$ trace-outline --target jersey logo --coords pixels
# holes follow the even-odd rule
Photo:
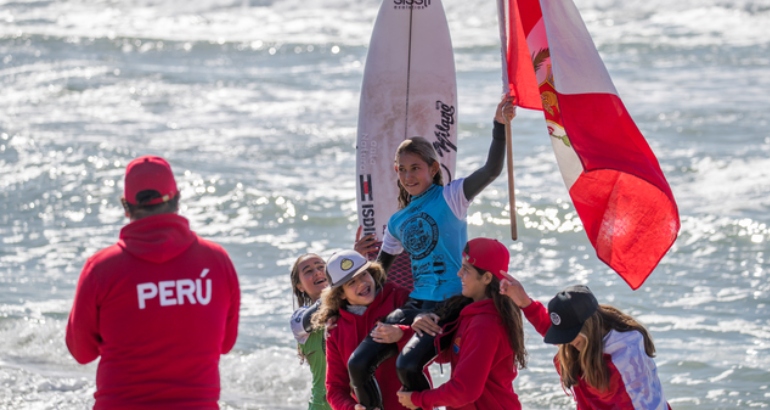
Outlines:
[[[410,253],[412,260],[417,260],[422,259],[429,255],[436,247],[438,240],[438,226],[435,220],[431,216],[424,212],[420,212],[412,216],[404,222],[402,230],[403,246]]]
[[[204,279],[210,270],[206,268],[200,273],[200,278],[193,279],[182,279],[174,281],[161,281],[157,283],[150,282],[137,284],[137,293],[139,309],[145,309],[149,300],[159,298],[158,302],[161,307],[179,305],[184,305],[185,303],[207,305],[210,303],[212,294],[212,283],[211,279]]]
[[[461,342],[461,337],[457,336],[455,339],[452,346],[452,350],[454,354],[459,354],[460,350]]]

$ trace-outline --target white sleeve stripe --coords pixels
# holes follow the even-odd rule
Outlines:
[[[463,190],[464,178],[460,178],[451,182],[443,188],[443,196],[447,204],[457,218],[461,220],[466,218],[468,209],[471,201],[466,198]]]
[[[402,246],[398,240],[393,236],[389,232],[387,226],[386,228],[381,247],[382,251],[383,251],[391,255],[396,255],[402,253],[404,250]]]

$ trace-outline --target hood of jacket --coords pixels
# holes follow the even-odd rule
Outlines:
[[[485,299],[480,301],[474,302],[466,306],[460,313],[460,318],[465,317],[477,315],[489,314],[493,315],[497,317],[498,313],[492,299]]]
[[[188,249],[196,240],[196,235],[190,230],[188,220],[176,214],[167,213],[146,217],[132,222],[121,229],[118,245],[127,252],[136,257],[154,263],[163,263],[175,258]]]

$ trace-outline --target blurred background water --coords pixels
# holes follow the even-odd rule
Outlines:
[[[114,242],[125,221],[119,202],[124,167],[131,158],[148,153],[169,158],[183,193],[183,214],[199,234],[224,244],[239,271],[243,295],[241,331],[234,351],[221,359],[222,409],[304,409],[309,390],[309,369],[299,366],[287,321],[293,309],[288,276],[289,266],[299,254],[310,250],[324,255],[352,245],[356,226],[354,164],[356,119],[363,64],[379,1],[210,0],[182,3],[170,0],[0,0],[0,409],[83,409],[93,404],[95,363],[80,367],[69,355],[63,339],[78,273],[88,255]],[[512,243],[512,269],[535,297],[545,301],[567,284],[588,283],[600,299],[634,314],[651,329],[658,349],[657,361],[666,396],[675,409],[770,408],[770,284],[768,280],[770,188],[770,31],[770,0],[700,0],[662,1],[576,0],[578,6],[623,99],[657,156],[678,201],[682,224],[680,238],[642,288],[635,292],[595,257],[557,170],[541,113],[520,111],[513,125],[520,240]],[[490,0],[444,0],[455,49],[459,98],[459,175],[466,175],[483,162],[490,138],[493,112],[501,91],[495,2]],[[575,408],[561,388],[551,363],[554,352],[526,325],[530,367],[521,372],[514,386],[526,409]],[[469,212],[469,236],[508,238],[507,184],[504,175],[476,199]]]

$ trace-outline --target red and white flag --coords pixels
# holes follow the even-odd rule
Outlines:
[[[676,202],[655,156],[620,99],[617,92],[580,15],[572,0],[499,0],[504,71],[504,82],[521,107],[542,110],[560,170],[576,210],[599,257],[613,269],[634,289],[639,288],[675,241],[680,225]]]

